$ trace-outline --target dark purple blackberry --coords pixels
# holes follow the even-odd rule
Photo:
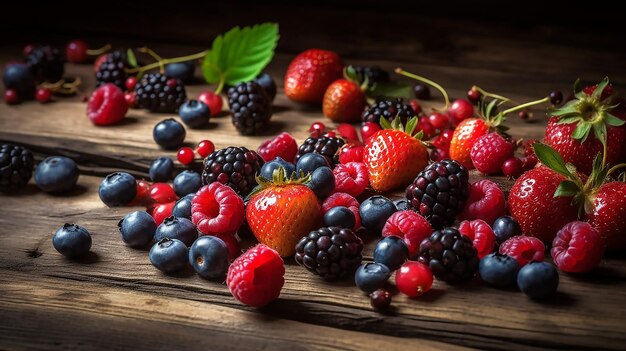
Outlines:
[[[379,100],[366,108],[362,115],[362,122],[374,122],[379,123],[382,116],[392,123],[396,116],[400,116],[402,122],[405,126],[409,118],[415,116],[415,112],[410,105],[405,103],[402,99],[398,98],[394,100]]]
[[[25,61],[35,79],[38,83],[47,82],[45,81],[53,83],[57,82],[63,78],[64,70],[64,60],[59,49],[47,46],[40,46],[34,49],[26,56]]]
[[[7,191],[20,188],[27,184],[32,175],[34,163],[33,155],[30,151],[20,146],[9,144],[2,144],[0,147],[0,191]]]
[[[332,227],[324,227],[311,232],[300,240],[296,246],[296,250],[295,259],[297,263],[303,266],[311,272],[327,279],[343,279],[352,276],[361,263],[362,259],[363,241],[351,230],[346,228]]]
[[[168,78],[164,75],[159,73],[154,73],[146,75],[140,79],[135,88],[136,98],[136,104],[138,108],[146,109],[151,112],[162,113],[175,113],[178,109],[186,100],[186,93],[183,83],[178,79]]]
[[[244,135],[254,135],[264,131],[268,126],[272,113],[272,106],[271,99],[263,87],[255,81],[241,83],[228,89],[228,102],[232,115],[231,120],[238,132]]]
[[[240,196],[244,197],[257,185],[256,176],[264,162],[260,156],[254,151],[249,150],[244,147],[229,147],[215,151],[205,158],[204,163],[204,169],[202,173],[202,179],[204,186],[217,181],[234,189]]]
[[[468,170],[456,161],[447,159],[439,162],[432,163],[419,173],[412,183],[406,189],[405,194],[410,206],[429,221],[434,229],[439,229],[445,226],[450,225],[454,222],[456,215],[462,211],[469,194],[469,175]]]
[[[369,84],[387,82],[390,80],[389,73],[380,67],[378,66],[368,66],[366,67],[354,66],[355,71],[364,78],[367,78]]]
[[[446,228],[434,232],[420,244],[418,261],[428,265],[436,278],[451,284],[460,283],[470,280],[477,272],[479,262],[477,251],[469,237],[462,235],[456,228]]]
[[[339,163],[338,156],[338,152],[345,143],[343,139],[333,136],[323,136],[319,138],[310,137],[305,140],[303,144],[299,146],[298,153],[296,157],[296,161],[305,154],[312,153],[317,153],[326,157],[331,165]]]
[[[126,90],[125,82],[127,77],[125,70],[128,67],[126,54],[121,51],[114,51],[108,54],[107,54],[105,59],[98,67],[96,74],[96,86],[100,86],[107,83],[111,83],[115,85],[123,91]]]

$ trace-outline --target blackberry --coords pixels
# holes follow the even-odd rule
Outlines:
[[[227,185],[235,190],[240,196],[244,197],[257,185],[256,176],[259,172],[264,162],[260,156],[254,151],[249,150],[244,147],[229,147],[215,151],[205,158],[204,163],[204,169],[202,173],[202,180],[204,185],[210,184],[216,181]]]
[[[107,83],[111,83],[115,85],[123,91],[126,90],[125,82],[127,77],[125,70],[128,67],[126,54],[121,51],[115,51],[107,54],[105,59],[98,67],[96,74],[96,86],[100,86]]]
[[[26,56],[25,61],[36,81],[40,83],[45,81],[53,83],[57,82],[63,78],[64,70],[64,62],[59,49],[47,46],[40,46],[34,49]]]
[[[428,265],[436,278],[451,284],[460,283],[470,280],[477,272],[479,261],[477,251],[469,237],[464,236],[456,228],[445,228],[434,232],[420,244],[418,261]]]
[[[416,115],[412,107],[404,102],[400,97],[394,100],[379,100],[366,108],[362,115],[362,122],[373,122],[380,123],[380,118],[384,117],[391,122],[396,116],[400,116],[402,123],[406,126],[407,120]]]
[[[325,156],[331,165],[339,163],[338,152],[345,143],[343,139],[333,136],[323,136],[319,138],[310,137],[305,140],[303,144],[299,146],[298,153],[296,157],[296,161],[302,156],[309,153],[317,153]]]
[[[389,73],[380,67],[378,66],[368,66],[366,67],[354,66],[356,73],[363,76],[363,78],[367,77],[369,84],[387,82],[390,80]]]
[[[324,227],[311,232],[300,240],[296,246],[296,250],[295,259],[297,263],[303,266],[308,270],[313,273],[330,280],[352,277],[356,269],[361,265],[362,257],[363,241],[351,230],[346,228],[332,227]]]
[[[439,229],[445,226],[450,225],[454,222],[456,215],[462,211],[469,194],[469,174],[467,169],[456,161],[447,159],[439,162],[432,163],[419,173],[412,183],[406,189],[405,194],[410,206],[423,216],[430,222],[434,229]]]
[[[271,99],[263,87],[255,81],[241,83],[228,89],[228,102],[232,115],[231,120],[238,132],[244,135],[254,135],[264,131],[268,126],[272,113]]]
[[[0,147],[0,191],[8,191],[22,187],[27,184],[31,177],[33,172],[34,161],[32,153],[23,147],[10,144],[2,144]]]
[[[136,104],[138,108],[146,109],[151,112],[164,113],[175,113],[178,109],[186,100],[186,93],[183,83],[178,79],[168,78],[164,75],[159,73],[152,73],[144,76],[137,84],[135,88],[136,98]]]

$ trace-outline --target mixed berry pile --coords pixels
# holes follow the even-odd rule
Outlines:
[[[191,266],[201,277],[218,282],[225,281],[236,300],[258,308],[278,298],[285,281],[284,260],[293,260],[305,270],[326,280],[353,280],[357,288],[369,295],[373,308],[382,309],[392,303],[391,285],[412,299],[428,293],[435,281],[459,285],[478,279],[498,289],[516,287],[533,299],[548,299],[558,289],[559,273],[584,273],[600,265],[605,251],[626,251],[626,187],[624,172],[626,165],[626,109],[607,79],[596,85],[581,86],[578,81],[569,100],[556,90],[538,100],[521,104],[473,85],[465,98],[451,101],[440,84],[397,68],[397,81],[408,78],[419,81],[414,86],[404,83],[413,96],[385,94],[379,87],[395,79],[381,67],[346,67],[337,53],[313,48],[300,54],[286,68],[283,93],[295,103],[318,104],[329,121],[312,123],[309,137],[300,143],[285,131],[265,141],[255,151],[239,145],[215,145],[209,140],[201,140],[194,149],[185,145],[187,128],[202,128],[222,113],[223,101],[227,101],[234,129],[245,136],[268,132],[277,90],[275,80],[258,65],[248,70],[254,78],[229,84],[222,94],[225,83],[190,100],[184,86],[193,82],[197,59],[211,56],[210,52],[174,59],[163,59],[147,47],[142,50],[158,61],[141,67],[132,51],[87,50],[87,44],[79,40],[69,43],[65,56],[52,46],[26,47],[24,63],[9,63],[3,75],[6,102],[12,104],[34,98],[45,103],[54,94],[75,93],[77,83],[63,80],[64,62],[83,63],[96,53],[94,68],[97,84],[87,103],[87,117],[98,127],[122,122],[129,108],[143,108],[155,113],[179,113],[179,118],[166,118],[154,125],[153,140],[164,150],[177,150],[176,161],[190,169],[177,172],[173,158],[160,157],[149,168],[149,181],[122,171],[111,173],[102,180],[98,192],[105,206],[145,206],[147,211],[132,211],[117,223],[123,242],[131,248],[150,248],[148,258],[157,269],[169,275]],[[25,185],[33,174],[33,155],[21,146],[5,144],[0,147],[0,191],[10,193]],[[44,193],[71,192],[78,180],[78,168],[72,159],[54,155],[36,165],[34,180]],[[516,139],[509,134],[504,121],[513,114],[526,121],[531,117],[528,107],[547,103],[549,118],[543,141]],[[62,254],[72,259],[87,254],[93,242],[87,229],[75,224],[64,224],[53,236],[53,246]],[[508,194],[490,179],[469,180],[474,168],[479,175],[501,175],[516,180]],[[426,111],[421,102],[431,99],[431,87],[443,94],[445,107]],[[364,237],[378,237],[370,262],[365,262]],[[242,237],[259,243],[242,252]],[[385,196],[393,192],[405,195],[392,199]],[[203,160],[199,173],[195,156]],[[214,72],[203,72],[208,82]]]

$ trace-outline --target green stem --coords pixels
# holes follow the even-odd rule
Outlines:
[[[154,58],[156,62],[160,63],[159,67],[162,74],[164,73],[164,69],[163,58],[154,51],[147,47],[143,47],[138,49],[139,52],[148,54],[149,55],[153,58]]]
[[[225,78],[223,74],[220,76],[220,80],[217,87],[214,93],[219,95],[222,91],[225,84]]]
[[[515,103],[515,101],[501,95],[491,93],[483,89],[478,86],[474,85],[472,88],[478,91],[484,96],[490,97],[496,99],[501,100],[506,102]]]
[[[208,49],[207,51],[203,51],[199,53],[194,54],[180,57],[176,58],[164,59],[159,62],[152,63],[142,67],[133,68],[125,70],[128,73],[137,73],[147,71],[167,64],[185,62],[203,58],[208,53]]]
[[[551,99],[549,97],[545,97],[545,98],[538,100],[529,102],[513,107],[502,112],[502,114],[506,115],[510,113],[518,111],[528,107],[547,102]]]
[[[607,171],[607,176],[611,175],[614,172],[622,168],[625,168],[626,170],[626,163],[622,163],[624,164],[619,164],[610,168],[608,172]]]
[[[396,68],[395,73],[411,78],[430,85],[432,86],[441,92],[443,96],[445,101],[445,105],[444,109],[448,108],[450,104],[449,98],[447,93],[443,87],[437,83],[431,80],[421,76],[411,73],[405,71],[400,68]]]
[[[94,56],[96,56],[104,53],[105,52],[110,50],[111,49],[111,45],[110,44],[106,44],[106,45],[100,48],[91,50],[87,50],[87,55]]]
[[[603,154],[602,163],[602,167],[603,169],[606,165],[607,153],[607,138],[605,134],[603,132],[601,142],[603,146]]]

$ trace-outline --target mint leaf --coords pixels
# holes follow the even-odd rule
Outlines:
[[[563,175],[568,178],[573,178],[573,176],[570,172],[566,166],[564,161],[560,154],[555,150],[549,146],[545,144],[537,142],[532,145],[533,148],[538,159],[545,165],[549,168]]]
[[[211,84],[219,83],[232,85],[252,80],[258,76],[271,60],[279,37],[277,23],[265,23],[251,27],[234,27],[226,33],[215,38],[210,51],[205,57],[202,66],[202,70],[205,80]]]
[[[412,95],[412,90],[411,85],[393,82],[381,82],[373,86],[368,95],[379,97],[404,98],[409,99]]]

